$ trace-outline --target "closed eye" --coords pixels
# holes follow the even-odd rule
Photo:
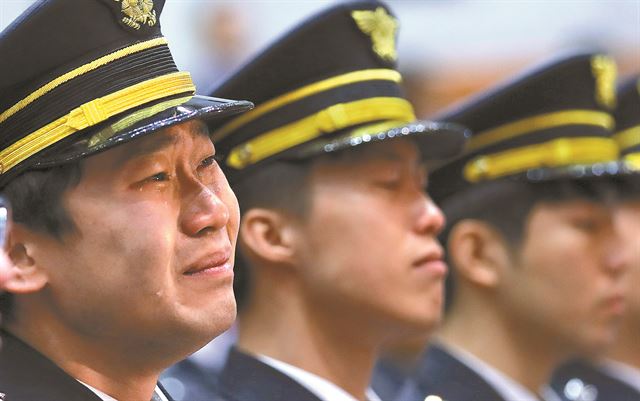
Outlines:
[[[594,232],[604,225],[603,219],[599,219],[594,217],[579,217],[573,220],[573,225],[577,228],[583,231],[590,232]]]
[[[386,189],[394,190],[398,189],[401,185],[403,181],[399,178],[393,178],[395,179],[377,180],[373,183],[379,187]]]

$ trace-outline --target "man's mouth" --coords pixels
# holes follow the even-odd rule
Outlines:
[[[191,265],[183,273],[183,275],[190,276],[209,274],[216,274],[232,270],[231,257],[232,253],[230,248],[224,250],[209,254]]]
[[[415,260],[412,264],[414,268],[427,270],[438,275],[445,276],[448,269],[443,259],[443,251],[440,249],[436,249]]]

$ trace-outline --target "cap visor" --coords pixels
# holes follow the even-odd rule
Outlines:
[[[295,154],[299,158],[313,157],[325,153],[332,153],[360,146],[371,143],[407,137],[415,140],[424,159],[430,161],[439,161],[448,159],[459,155],[462,151],[470,132],[463,127],[457,124],[427,121],[417,121],[405,124],[389,129],[378,131],[374,129],[370,130],[355,129],[337,136],[327,139],[323,138],[298,149]]]
[[[574,165],[558,168],[549,168],[551,167],[532,169],[513,177],[517,179],[524,179],[530,182],[542,182],[565,179],[575,179],[575,180],[612,177],[613,178],[634,174],[638,174],[638,171],[628,164],[620,161],[612,161],[607,162],[588,164]]]

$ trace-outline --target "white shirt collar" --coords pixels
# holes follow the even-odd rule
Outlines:
[[[319,376],[289,364],[264,355],[255,355],[259,360],[288,376],[297,382],[323,401],[359,401],[341,388],[329,381]],[[381,401],[379,397],[369,388],[366,392],[366,397],[368,401]]]
[[[621,362],[608,359],[598,364],[605,373],[625,383],[640,392],[640,370],[638,368]]]
[[[118,401],[118,400],[88,384],[76,379],[76,380],[82,384],[94,393],[103,401]],[[156,386],[154,392],[159,396],[161,401],[169,401],[167,398],[159,388],[160,387]]]
[[[437,344],[445,349],[454,357],[471,369],[493,387],[496,392],[504,399],[510,401],[540,401],[539,397],[505,374],[480,359],[469,352],[457,346],[440,342]],[[558,396],[551,390],[546,387],[540,390],[548,401],[554,401]]]
[[[98,396],[101,400],[106,401],[117,401],[116,399],[88,384],[84,382],[77,379],[76,380],[82,384]]]

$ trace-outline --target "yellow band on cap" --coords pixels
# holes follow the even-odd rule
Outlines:
[[[189,96],[176,98],[156,104],[150,107],[145,108],[126,115],[124,118],[109,126],[93,135],[87,142],[87,147],[92,148],[100,145],[106,142],[115,136],[120,132],[137,123],[156,114],[160,113],[170,108],[184,104],[194,97],[190,94]]]
[[[622,150],[630,148],[640,144],[640,125],[637,125],[614,134],[614,138]]]
[[[305,86],[270,100],[258,106],[252,110],[239,116],[217,130],[213,133],[212,138],[214,142],[219,141],[235,130],[244,125],[273,110],[306,97],[337,87],[364,81],[377,80],[385,80],[395,82],[401,82],[402,78],[399,72],[391,69],[370,69],[364,70],[356,71],[333,77]]]
[[[640,171],[640,152],[635,152],[637,153],[632,153],[628,154],[623,157],[623,161],[629,166],[630,166],[632,170]]]
[[[143,104],[174,95],[186,93],[195,94],[195,87],[188,72],[176,72],[144,81],[81,105],[62,117],[52,122],[14,143],[0,152],[0,173],[4,173],[29,157],[57,142],[80,130],[90,127],[121,113]]]
[[[345,128],[369,122],[392,119],[407,122],[415,120],[414,112],[410,103],[405,99],[389,97],[376,97],[334,105],[295,122],[286,125],[265,133],[241,145],[236,146],[230,153],[226,164],[237,169],[241,169],[282,151],[316,138],[324,134],[338,131]]]
[[[543,143],[505,151],[489,155],[480,156],[467,163],[463,172],[465,179],[470,182],[475,182],[499,178],[507,175],[519,173],[531,169],[549,167],[562,167],[571,165],[586,164],[613,161],[618,158],[619,149],[615,141],[609,138],[586,138],[562,138]]]
[[[99,58],[64,74],[41,87],[5,111],[0,114],[0,123],[1,123],[31,103],[57,87],[73,79],[114,61],[138,52],[154,47],[167,44],[167,40],[162,37],[134,44]]]
[[[473,136],[467,143],[465,150],[468,153],[493,144],[525,134],[536,131],[569,125],[590,125],[603,127],[608,130],[612,130],[615,125],[613,117],[609,114],[605,112],[586,110],[567,110],[565,111],[555,112],[533,116],[512,122],[487,131],[481,132]]]

